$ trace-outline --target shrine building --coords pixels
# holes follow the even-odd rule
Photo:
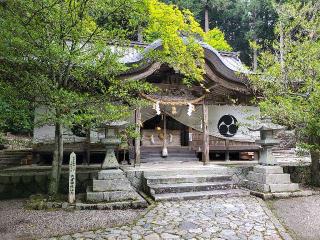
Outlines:
[[[205,62],[205,70],[204,81],[200,83],[195,83],[190,87],[183,83],[184,76],[167,64],[162,64],[158,62],[145,61],[144,54],[136,50],[137,47],[142,48],[146,51],[158,50],[163,46],[159,39],[151,44],[132,43],[130,48],[126,52],[121,61],[132,67],[128,71],[121,74],[119,78],[132,81],[146,81],[157,87],[158,91],[152,94],[141,93],[141,97],[151,104],[147,107],[139,108],[134,111],[132,119],[125,121],[135,124],[139,136],[135,139],[128,139],[127,147],[119,146],[116,151],[119,161],[131,158],[131,163],[138,165],[148,162],[167,162],[202,161],[206,164],[212,161],[219,161],[257,160],[259,147],[255,142],[260,133],[248,131],[248,127],[252,126],[260,116],[259,108],[250,103],[253,97],[248,78],[249,72],[241,62],[237,53],[217,51],[206,43],[200,42],[204,52]],[[66,129],[64,139],[64,150],[66,157],[74,150],[81,159],[80,162],[89,164],[101,162],[105,153],[105,149],[100,140],[106,137],[106,131],[102,129],[92,129],[85,134],[78,132],[74,129]],[[37,156],[39,162],[53,152],[54,126],[46,125],[34,128],[34,147],[33,151]],[[46,110],[39,108],[36,112],[36,117]],[[117,129],[117,123],[112,127]]]

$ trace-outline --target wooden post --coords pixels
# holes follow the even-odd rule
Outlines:
[[[192,143],[193,139],[191,138],[193,138],[192,134],[193,136],[192,129],[190,126],[188,129],[188,142],[189,150],[192,150]]]
[[[208,106],[207,106],[204,101],[203,106],[203,145],[202,154],[202,158],[204,165],[207,165],[209,162],[209,142],[208,125]]]
[[[138,135],[135,139],[135,159],[134,166],[139,166],[140,164],[140,134],[141,116],[141,112],[140,108],[137,108],[135,112],[135,117],[136,131]]]
[[[226,149],[225,156],[225,161],[230,161],[230,157],[229,144],[229,140],[226,139],[225,142]]]
[[[167,141],[167,136],[166,121],[166,115],[167,114],[163,113],[163,144],[162,155],[163,157],[167,157],[168,156]]]
[[[90,129],[89,127],[86,131],[86,145],[85,152],[84,156],[86,164],[89,165],[90,163],[90,144],[91,140],[90,135]]]

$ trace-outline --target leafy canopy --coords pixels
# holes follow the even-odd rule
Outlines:
[[[279,13],[279,20],[277,24],[275,33],[278,38],[273,43],[271,50],[263,52],[260,58],[260,70],[259,75],[251,77],[257,91],[263,98],[260,104],[262,110],[280,123],[291,128],[296,128],[301,142],[311,149],[320,149],[320,59],[320,16],[319,11],[320,7],[320,3],[303,3],[296,1],[290,1],[290,2],[276,6]],[[282,48],[280,42],[280,34],[283,34],[283,39],[284,43]],[[284,58],[282,62],[279,51],[283,51]]]
[[[225,40],[222,32],[216,28],[207,33],[203,31],[199,23],[195,19],[192,13],[187,9],[180,10],[176,5],[170,4],[168,5],[157,0],[151,0],[147,3],[149,16],[144,32],[145,39],[147,42],[151,42],[157,39],[162,39],[163,48],[161,52],[156,53],[156,57],[167,63],[185,75],[187,81],[202,81],[204,70],[204,54],[202,48],[197,41],[202,39],[210,45],[218,50],[231,50],[231,48]]]

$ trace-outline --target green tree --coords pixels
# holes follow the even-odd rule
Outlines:
[[[55,146],[51,178],[49,189],[49,194],[56,194],[58,190],[63,154],[63,127],[68,127],[77,124],[93,122],[97,119],[108,121],[123,117],[127,109],[112,103],[120,98],[114,98],[116,92],[121,93],[123,97],[120,101],[131,100],[127,88],[131,89],[130,94],[134,94],[144,86],[133,83],[121,83],[114,77],[118,72],[124,70],[124,66],[119,63],[117,55],[113,53],[111,48],[106,47],[107,42],[112,41],[122,42],[128,34],[128,29],[138,23],[138,14],[144,6],[144,2],[128,1],[91,1],[59,0],[33,1],[7,1],[1,5],[1,16],[0,25],[2,30],[0,35],[0,57],[3,61],[1,72],[1,77],[12,86],[12,91],[19,89],[20,96],[34,103],[34,107],[41,106],[49,110],[41,118],[41,123],[51,123],[55,125]],[[116,17],[119,13],[118,9],[125,9],[132,14],[128,28],[120,28]],[[117,91],[109,86],[117,86]]]
[[[197,21],[194,17],[194,11],[192,14],[187,7],[194,9],[202,9],[198,7],[203,5],[203,3],[196,2],[192,1],[165,1],[171,4],[168,5],[158,2],[158,4],[151,4],[151,6],[157,6],[155,11],[150,11],[152,18],[158,22],[152,26],[152,28],[147,30],[147,36],[150,36],[146,39],[155,39],[153,34],[150,34],[150,30],[153,31],[152,29],[156,29],[157,35],[161,31],[163,36],[167,35],[163,32],[177,31],[174,29],[179,29],[182,35],[192,36],[193,34],[195,38],[202,39],[214,48],[218,50],[230,51],[232,49],[225,39],[224,33],[220,29],[216,27],[207,32],[202,29]],[[190,58],[189,56],[198,55],[198,58],[204,57],[200,55],[202,52],[197,45],[193,46],[190,44],[187,48],[182,46],[183,44],[182,40],[179,36],[174,42],[172,39],[168,39],[167,43],[172,45],[173,48],[174,46],[182,51],[186,50],[184,54],[180,54],[185,57]],[[175,6],[179,6],[182,10],[181,11]],[[190,68],[190,65],[185,68],[187,69]],[[182,13],[177,15],[177,12]],[[163,12],[160,15],[159,12]],[[196,76],[192,76],[196,78]]]
[[[197,0],[189,0],[185,1],[175,0],[165,0],[163,1],[176,4],[183,9],[187,8],[194,13],[195,17],[201,22],[204,28],[206,24],[209,29],[218,28],[225,34],[226,41],[231,45],[232,49],[241,53],[240,57],[246,64],[251,65],[251,62],[255,62],[256,57],[258,52],[251,48],[249,42],[255,42],[255,46],[260,46],[262,50],[268,47],[266,43],[274,40],[274,35],[273,31],[275,22],[277,18],[277,14],[271,0],[253,0],[249,1],[243,0],[227,0],[223,1],[217,0],[205,0],[201,1]]]
[[[182,13],[176,8],[164,5],[155,0],[149,1],[121,0],[9,0],[0,4],[0,57],[2,65],[0,72],[0,77],[12,87],[12,91],[19,90],[19,97],[33,103],[33,107],[41,106],[48,110],[42,116],[38,124],[50,123],[55,125],[55,147],[49,191],[53,196],[58,190],[63,154],[63,135],[64,127],[71,127],[78,124],[90,126],[103,122],[112,121],[123,118],[130,113],[130,109],[141,103],[138,92],[143,91],[152,91],[151,87],[146,83],[131,81],[119,80],[116,75],[128,69],[119,60],[122,54],[115,51],[110,42],[120,47],[126,47],[127,40],[133,37],[139,26],[145,26],[146,38],[162,38],[164,48],[146,56],[168,63],[185,74],[188,80],[202,80],[203,66],[203,51],[194,39],[200,28],[190,12],[186,11]],[[189,40],[184,43],[181,37],[182,32]],[[169,12],[171,18],[162,18]],[[174,19],[176,26],[169,22]]]
[[[33,121],[33,113],[32,104],[26,99],[20,98],[18,91],[14,91],[11,86],[0,80],[0,132],[4,131],[8,131],[16,133],[29,133],[32,131]]]
[[[312,181],[314,185],[320,186],[319,166],[320,150],[320,43],[320,3],[310,1],[306,3],[302,3],[297,1],[290,1],[283,4],[277,4],[276,7],[279,11],[279,20],[276,26],[275,33],[277,37],[270,47],[270,51],[265,51],[261,54],[260,63],[260,70],[258,75],[252,77],[252,81],[258,94],[264,98],[260,101],[261,110],[266,114],[272,116],[275,121],[296,130],[301,146],[310,150],[312,161]]]

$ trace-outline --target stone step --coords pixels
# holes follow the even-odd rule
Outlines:
[[[180,157],[193,158],[197,155],[196,154],[192,153],[172,153],[168,152],[168,157]],[[162,157],[161,153],[145,153],[140,155],[142,156],[140,157],[145,158]]]
[[[246,190],[238,189],[231,189],[227,190],[218,190],[210,191],[190,192],[177,193],[157,194],[152,197],[156,201],[169,201],[186,200],[205,199],[221,197],[232,197],[249,196],[250,192]]]
[[[192,157],[168,157],[164,158],[160,157],[145,158],[141,158],[141,162],[143,163],[152,162],[169,162],[167,161],[176,162],[184,162],[195,161],[199,161],[199,159],[194,156]]]
[[[145,170],[144,173],[144,177],[147,178],[150,176],[165,176],[184,175],[199,175],[203,174],[208,175],[229,175],[228,173],[228,169],[227,167],[219,166],[207,166],[209,167],[203,166],[202,167],[198,166],[200,167],[184,168],[185,169],[177,168],[168,168],[160,169],[156,171],[152,170]]]
[[[93,193],[92,188],[87,190],[86,199],[89,202],[104,202],[104,201],[108,202],[125,201],[133,200],[137,200],[139,199],[139,195],[134,191],[119,191],[99,192],[94,192]]]
[[[298,191],[299,189],[299,184],[295,183],[290,183],[288,184],[270,184],[270,188],[271,192],[291,192]]]
[[[146,177],[147,183],[148,184],[161,184],[180,183],[193,183],[210,182],[214,182],[231,181],[231,176],[227,175],[221,175],[197,174],[199,175],[193,174],[195,175],[182,175],[162,176],[150,176]]]
[[[236,188],[236,185],[231,181],[227,181],[229,182],[217,182],[191,183],[187,183],[167,184],[163,184],[147,185],[150,189],[150,193],[153,195],[157,194],[172,193],[194,192],[208,191],[217,190],[224,190],[229,189]]]
[[[183,147],[179,146],[175,147],[173,146],[169,146],[167,147],[168,151],[177,152],[188,152],[193,151],[194,153],[194,151],[189,149],[189,147]],[[162,150],[162,146],[150,147],[141,146],[141,152],[161,152]]]
[[[132,190],[132,188],[130,182],[129,183],[128,179],[124,178],[125,179],[117,179],[115,180],[111,179],[101,180],[97,179],[93,179],[93,186],[92,190],[95,192],[115,191],[128,191]]]

